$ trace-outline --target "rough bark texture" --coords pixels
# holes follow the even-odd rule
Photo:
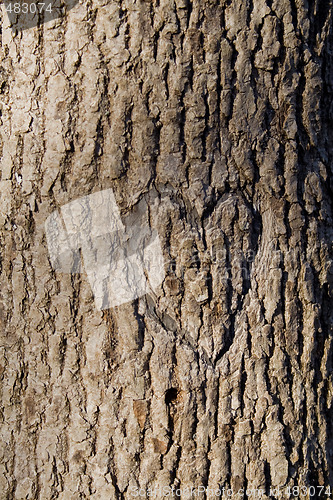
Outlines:
[[[330,0],[145,0],[81,0],[65,17],[20,33],[10,28],[4,10],[1,40],[1,282],[1,499],[130,499],[138,487],[196,487],[263,488],[268,499],[270,487],[333,485],[332,286],[333,282],[332,225],[332,158],[333,154],[332,85],[332,6]],[[49,262],[44,223],[51,212],[80,196],[112,187],[123,216],[147,223],[160,233],[168,275],[157,293],[104,312],[95,310],[92,292],[84,274],[72,275],[54,273]]]

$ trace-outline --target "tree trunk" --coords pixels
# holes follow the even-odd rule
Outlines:
[[[94,0],[77,4],[65,16],[23,31],[10,26],[4,9],[1,39],[1,235],[1,420],[1,499],[122,499],[172,496],[190,499],[190,488],[199,498],[216,499],[216,490],[230,498],[251,498],[251,489],[261,489],[261,498],[288,498],[288,487],[302,487],[303,498],[329,498],[329,486],[333,487],[332,336],[333,304],[332,189],[333,129],[332,112],[332,0],[153,0]],[[157,230],[162,246],[166,277],[155,291],[124,304],[98,311],[86,273],[61,273],[52,269],[44,225],[50,215],[75,199],[112,188],[122,219],[136,221]]]

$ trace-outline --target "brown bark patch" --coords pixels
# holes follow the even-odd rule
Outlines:
[[[144,428],[146,420],[147,412],[147,402],[142,400],[136,400],[134,401],[133,402],[133,409],[135,416],[137,419],[141,430]]]

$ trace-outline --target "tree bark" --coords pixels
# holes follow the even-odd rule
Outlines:
[[[65,17],[22,31],[10,27],[4,10],[1,38],[1,249],[1,499],[111,499],[147,498],[151,487],[161,499],[164,487],[180,488],[181,498],[188,498],[186,488],[200,488],[200,498],[215,499],[215,489],[232,490],[233,499],[240,489],[263,489],[262,498],[287,498],[287,487],[317,488],[315,498],[329,498],[328,487],[333,487],[332,336],[333,305],[332,202],[333,111],[332,104],[332,0],[193,0],[93,0],[78,3]],[[45,234],[45,221],[51,213],[79,197],[112,188],[123,218],[133,218],[157,230],[162,244],[167,277],[157,291],[126,304],[98,312],[86,274],[60,274],[51,268]],[[310,498],[311,490],[304,490],[304,498]]]

